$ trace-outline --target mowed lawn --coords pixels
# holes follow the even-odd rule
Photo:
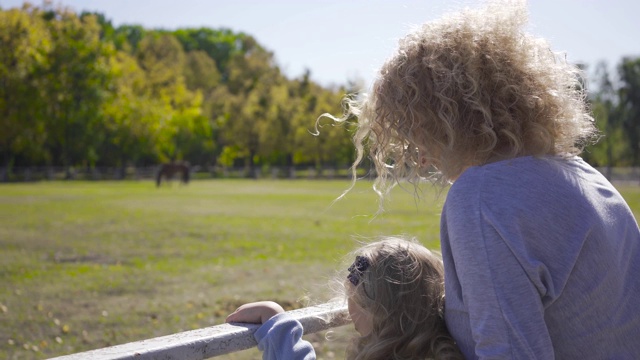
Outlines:
[[[201,180],[182,186],[176,183],[158,188],[151,181],[109,182],[50,182],[0,185],[0,359],[41,359],[224,323],[225,316],[242,303],[265,299],[280,301],[288,310],[325,301],[334,296],[328,285],[337,269],[349,265],[345,255],[363,242],[379,235],[404,234],[417,237],[429,248],[438,248],[438,224],[444,193],[437,197],[430,185],[425,186],[422,201],[414,201],[412,189],[395,189],[383,215],[374,216],[379,206],[370,182],[362,181],[342,200],[333,202],[349,185],[349,181],[265,180]],[[320,358],[344,358],[345,336],[332,336],[340,340],[328,341],[323,333],[308,337],[317,345]],[[250,350],[222,357],[228,359],[260,358],[256,350]],[[337,331],[351,332],[348,326]]]

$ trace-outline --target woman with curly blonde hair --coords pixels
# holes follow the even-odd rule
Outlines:
[[[446,324],[467,359],[563,359],[640,358],[640,276],[640,232],[635,218],[622,196],[603,176],[578,156],[586,144],[597,138],[597,131],[587,108],[578,69],[550,50],[546,42],[522,31],[528,18],[524,1],[500,1],[475,10],[465,10],[428,23],[400,40],[397,51],[382,67],[368,97],[349,102],[348,113],[336,121],[347,121],[353,115],[359,117],[354,139],[357,151],[353,172],[368,152],[378,176],[374,188],[382,199],[400,180],[416,183],[427,177],[451,184],[441,216],[441,241],[445,271]]]
[[[390,237],[365,245],[355,252],[355,260],[349,268],[345,281],[345,287],[349,313],[359,337],[355,338],[347,352],[347,359],[352,360],[385,360],[464,359],[446,327],[443,313],[444,299],[444,271],[442,259],[415,241],[394,237]],[[254,333],[264,360],[288,359],[315,359],[315,352],[309,343],[301,339],[302,328],[298,321],[289,317],[277,303],[265,301],[243,305],[227,318],[227,322],[243,322],[264,324]]]

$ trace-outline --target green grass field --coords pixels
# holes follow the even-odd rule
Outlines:
[[[443,197],[435,198],[428,187],[425,200],[416,203],[410,193],[396,188],[385,213],[376,217],[377,199],[368,182],[362,182],[341,201],[331,204],[349,185],[346,181],[295,181],[210,180],[193,182],[186,187],[175,184],[157,189],[152,182],[51,182],[0,185],[0,359],[40,359],[149,338],[222,323],[227,314],[243,303],[263,299],[277,300],[290,309],[306,306],[305,297],[316,304],[332,297],[327,285],[338,267],[345,265],[344,255],[358,246],[358,241],[379,235],[404,234],[416,236],[431,248],[438,248],[438,222]],[[343,358],[344,342],[324,341],[322,333],[311,339],[319,344],[319,356]],[[259,354],[250,350],[223,358],[258,358]]]
[[[415,202],[410,192],[395,188],[385,213],[376,217],[377,199],[368,182],[362,182],[341,201],[331,204],[349,185],[346,181],[302,181],[202,180],[183,187],[176,184],[156,189],[152,182],[54,182],[0,185],[0,359],[40,359],[139,340],[222,323],[227,314],[243,303],[263,299],[276,300],[291,309],[327,300],[332,296],[327,285],[335,270],[348,264],[345,254],[357,247],[359,241],[380,235],[401,234],[416,236],[429,248],[438,248],[439,214],[445,194],[436,197],[429,185],[425,187],[423,201]],[[345,327],[337,330],[336,341],[326,341],[324,333],[307,336],[316,346],[320,358],[343,358],[346,336],[352,329]],[[640,187],[621,187],[621,191],[635,212],[640,210]],[[227,359],[248,359],[261,358],[256,349],[221,357]]]

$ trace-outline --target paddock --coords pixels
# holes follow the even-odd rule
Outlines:
[[[326,303],[336,295],[330,284],[352,262],[344,257],[360,243],[379,235],[405,234],[418,237],[427,247],[437,250],[440,212],[446,193],[426,184],[419,189],[423,200],[414,202],[412,186],[405,184],[394,189],[383,213],[376,216],[378,205],[371,181],[361,180],[344,200],[334,201],[350,184],[349,180],[296,179],[195,179],[187,186],[174,186],[158,191],[152,179],[107,181],[44,181],[0,184],[0,274],[4,286],[0,287],[0,359],[14,359],[59,357],[221,326],[226,316],[243,303],[259,300],[277,300],[289,312]],[[314,344],[320,359],[342,358],[353,329],[347,325],[305,335]],[[638,217],[640,213],[640,186],[620,184],[618,188]],[[219,355],[220,359],[245,360],[259,358],[256,348]]]

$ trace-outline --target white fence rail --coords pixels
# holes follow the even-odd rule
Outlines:
[[[100,349],[58,357],[50,360],[83,360],[87,359],[96,360],[178,360],[201,360],[251,348],[257,345],[253,335],[260,325],[246,324],[223,324],[215,326],[124,344]],[[322,305],[295,310],[287,312],[303,324],[304,334],[309,334],[345,325],[350,322],[347,310],[343,303],[327,303]]]

